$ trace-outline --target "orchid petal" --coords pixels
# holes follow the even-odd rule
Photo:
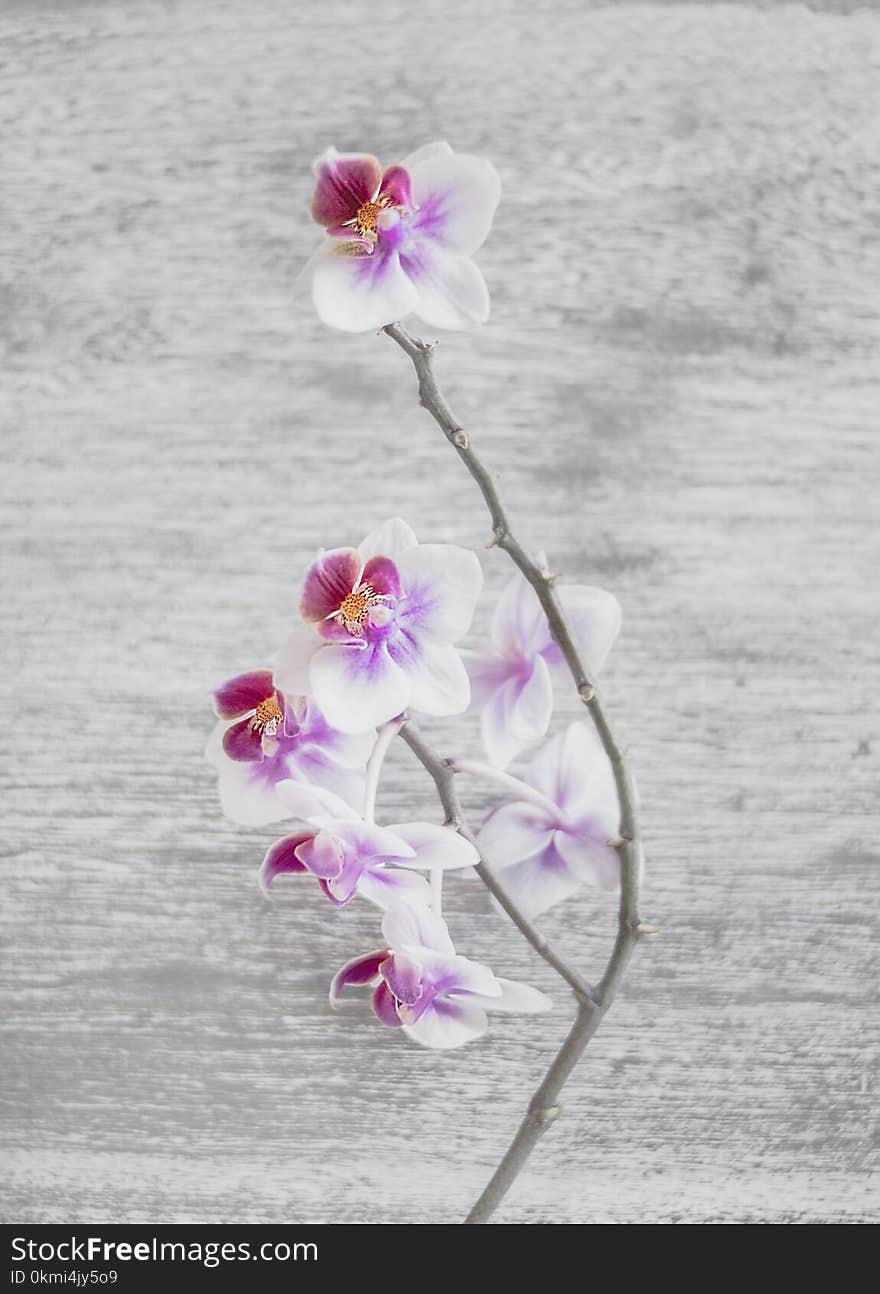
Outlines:
[[[401,634],[389,646],[390,653],[407,678],[409,686],[408,704],[414,709],[429,715],[438,716],[463,713],[467,709],[470,699],[470,686],[467,672],[457,650],[453,647]]]
[[[535,918],[556,904],[566,899],[583,884],[582,877],[573,872],[551,844],[542,852],[508,866],[495,869],[504,891],[526,917]]]
[[[559,585],[557,591],[557,596],[570,627],[573,636],[583,658],[588,675],[595,676],[600,672],[620,631],[622,614],[620,604],[615,596],[606,590],[592,586],[573,586]],[[563,663],[561,652],[554,642],[560,663]]]
[[[323,553],[312,565],[306,575],[300,607],[304,619],[312,621],[322,621],[338,610],[342,602],[354,588],[361,571],[361,562],[358,552],[352,548],[340,548]]]
[[[263,859],[258,876],[260,887],[264,893],[268,893],[269,887],[277,875],[284,873],[302,874],[308,870],[296,853],[297,849],[311,838],[311,834],[301,832],[276,841],[270,846]]]
[[[433,950],[449,955],[455,955],[455,950],[445,922],[433,910],[420,908],[411,909],[399,904],[385,912],[382,923],[383,934],[391,949],[400,950],[410,946]]]
[[[277,782],[275,789],[275,796],[287,815],[307,821],[311,820],[347,822],[356,822],[360,820],[354,808],[340,797],[325,788],[290,779]]]
[[[428,145],[405,160],[404,165],[410,175],[412,200],[417,212],[412,224],[423,234],[447,247],[469,256],[478,250],[488,235],[500,197],[501,181],[496,169],[488,160],[467,154],[454,153],[448,146]]]
[[[484,1009],[480,1006],[462,999],[441,999],[436,999],[431,1008],[423,1013],[416,1023],[404,1026],[404,1032],[408,1037],[426,1047],[438,1049],[450,1049],[464,1044],[484,1034],[488,1028],[488,1020]]]
[[[396,250],[378,248],[370,255],[363,248],[358,255],[353,250],[354,244],[329,242],[326,254],[315,262],[311,270],[311,294],[317,313],[324,323],[346,332],[360,332],[377,330],[410,313],[420,298],[417,288],[402,267]]]
[[[297,846],[296,857],[312,875],[320,879],[330,880],[338,877],[342,871],[345,860],[345,851],[343,841],[338,837],[322,829],[315,835],[309,836]]]
[[[399,566],[401,554],[410,549],[417,547],[418,541],[412,529],[403,519],[396,517],[384,523],[369,533],[358,549],[362,561],[367,562],[372,556],[383,555],[389,557]]]
[[[304,626],[297,629],[277,653],[274,662],[274,674],[277,684],[287,695],[307,695],[309,688],[309,667],[312,659],[323,644],[312,626]]]
[[[453,643],[466,634],[470,626],[483,581],[482,569],[475,553],[455,545],[423,544],[408,549],[399,555],[397,562],[406,596],[402,609],[402,617],[408,626],[417,626],[418,630],[443,643]]]
[[[229,720],[237,718],[256,709],[260,703],[273,695],[274,691],[273,676],[271,670],[261,669],[238,675],[226,681],[214,692],[214,702],[216,714],[223,719]]]
[[[477,1002],[485,1008],[509,1013],[524,1013],[535,1014],[547,1012],[553,1008],[553,1002],[546,994],[526,984],[497,977],[496,982],[501,988],[501,995],[489,997],[469,997],[468,1001]]]
[[[488,289],[482,273],[471,258],[419,239],[400,253],[400,266],[418,291],[417,299],[410,308],[430,327],[454,330],[466,330],[485,323],[490,314],[490,301]]]
[[[565,861],[573,875],[609,890],[616,889],[620,879],[620,860],[617,851],[603,840],[595,839],[590,836],[563,831],[557,831],[554,836],[554,845],[558,853]]]
[[[491,629],[491,636],[493,644],[503,656],[531,659],[553,642],[546,616],[532,585],[518,571],[504,587],[494,610]]]
[[[529,664],[525,663],[518,673],[512,674],[500,688],[491,696],[482,712],[481,725],[483,740],[490,762],[503,769],[525,747],[541,739],[546,732],[552,715],[553,703],[552,682],[547,664],[539,655]]]
[[[393,560],[386,556],[378,555],[369,558],[364,566],[361,578],[361,584],[369,584],[375,595],[399,598],[401,593],[401,587],[398,569]]]
[[[381,978],[379,966],[388,956],[388,949],[380,949],[354,959],[345,964],[336,974],[331,983],[329,996],[331,1004],[335,1006],[344,987],[348,985],[356,986],[375,983]]]
[[[401,1028],[402,1022],[398,1016],[396,1000],[383,979],[376,989],[372,999],[372,1008],[379,1021],[388,1027]]]
[[[413,907],[427,907],[431,901],[431,889],[426,879],[417,873],[398,867],[373,866],[362,873],[358,885],[359,895],[383,909],[399,904],[404,904]]]
[[[260,761],[263,756],[261,731],[255,726],[252,717],[237,721],[227,728],[223,736],[222,743],[224,752],[231,760],[243,762]]]
[[[549,819],[546,811],[525,801],[517,801],[502,804],[491,813],[483,824],[478,834],[477,842],[481,852],[491,860],[496,870],[508,862],[515,862],[539,854],[551,844],[556,823]]]
[[[381,972],[390,989],[399,1002],[408,1005],[415,1003],[422,994],[422,968],[418,961],[402,953],[396,953],[382,963]]]
[[[409,677],[391,657],[385,644],[381,642],[375,645],[351,646],[328,644],[312,658],[310,676],[314,696],[329,722],[343,732],[362,732],[377,727],[400,714],[408,705],[411,689]]]
[[[454,827],[415,822],[391,825],[389,830],[407,842],[415,854],[405,862],[407,867],[435,869],[451,869],[475,866],[479,861],[479,854],[472,844],[463,837]]]
[[[613,771],[600,739],[592,725],[582,721],[573,723],[544,746],[535,757],[530,767],[528,781],[560,806],[567,818],[576,820],[585,815],[607,839],[619,831],[620,811]]]
[[[372,200],[382,180],[382,168],[374,156],[366,154],[341,154],[331,146],[313,163],[317,184],[311,204],[311,215],[317,223],[327,226],[350,219],[355,216],[362,205]]]
[[[471,686],[471,708],[482,708],[507,681],[518,674],[523,664],[519,659],[508,659],[493,653],[461,648],[460,653],[468,673]]]

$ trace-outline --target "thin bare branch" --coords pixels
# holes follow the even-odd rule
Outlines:
[[[556,1098],[614,999],[639,936],[653,928],[642,926],[638,913],[641,846],[639,836],[637,799],[629,768],[577,648],[554,591],[555,578],[527,552],[513,534],[493,478],[472,447],[468,433],[463,429],[438,387],[433,368],[433,346],[414,337],[396,323],[383,329],[410,357],[418,379],[420,404],[429,412],[459,456],[483,496],[492,524],[492,545],[504,549],[536,593],[574,681],[578,695],[588,711],[612,767],[621,810],[620,840],[616,842],[621,864],[621,886],[616,942],[598,987],[583,994],[575,988],[579,1008],[571,1030],[531,1102],[514,1140],[467,1219],[469,1223],[487,1222],[527,1160],[537,1141],[560,1112]],[[448,818],[468,839],[473,839],[462,821],[450,766],[429,751],[409,723],[400,732],[433,778]],[[480,862],[480,875],[530,942],[571,987],[584,981],[556,958],[552,962],[542,937],[506,898],[485,862]]]

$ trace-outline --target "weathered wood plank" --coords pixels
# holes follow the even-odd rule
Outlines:
[[[310,158],[329,141],[394,157],[435,135],[495,158],[506,185],[495,233],[480,258],[493,291],[494,319],[480,335],[445,339],[437,364],[456,407],[500,473],[513,515],[566,574],[608,584],[625,602],[625,631],[605,677],[609,705],[629,738],[642,793],[649,862],[644,912],[664,933],[641,949],[623,995],[569,1089],[566,1117],[545,1141],[502,1214],[505,1221],[855,1220],[877,1215],[873,1181],[877,857],[878,281],[878,14],[867,9],[650,5],[589,10],[583,3],[386,5],[357,22],[351,3],[6,4],[3,9],[0,120],[5,155],[0,226],[5,694],[1,1217],[8,1221],[376,1219],[377,1177],[393,1220],[457,1219],[501,1153],[564,1028],[565,998],[472,884],[450,883],[448,905],[462,949],[556,993],[561,1014],[531,1023],[502,1019],[486,1041],[447,1056],[427,1054],[324,1002],[329,973],[376,934],[371,910],[330,914],[314,893],[290,886],[266,904],[254,884],[265,839],[219,820],[211,772],[201,761],[212,683],[265,657],[284,634],[302,566],[317,545],[354,541],[381,517],[401,511],[428,537],[481,545],[488,533],[473,489],[415,404],[410,366],[384,339],[333,336],[291,304],[291,283],[315,236],[305,220]],[[613,926],[612,902],[587,895],[547,918],[548,933],[590,970],[601,965]],[[430,790],[403,750],[393,756],[382,804],[433,812]],[[486,553],[487,588],[501,587],[504,558]],[[436,724],[438,745],[462,742],[453,723]]]

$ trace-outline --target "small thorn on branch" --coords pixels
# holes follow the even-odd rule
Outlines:
[[[590,683],[585,683],[578,688],[578,694],[581,700],[585,704],[590,704],[595,698],[595,689]]]
[[[453,432],[451,439],[454,445],[460,449],[467,449],[469,446],[469,437],[467,432],[463,428],[459,428]]]
[[[632,843],[632,838],[624,834],[609,838],[605,843],[609,847],[615,849],[621,849]]]
[[[640,935],[655,935],[660,933],[660,928],[655,927],[641,922],[634,927],[636,933]]]

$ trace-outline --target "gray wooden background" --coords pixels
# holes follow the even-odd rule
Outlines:
[[[524,537],[571,577],[608,585],[624,602],[625,629],[605,675],[606,700],[628,740],[641,788],[648,859],[644,913],[663,933],[642,946],[621,998],[568,1089],[565,1112],[499,1215],[504,1222],[855,1221],[878,1216],[871,1175],[877,1045],[878,487],[878,85],[880,13],[857,5],[589,5],[577,0],[289,4],[288,0],[4,1],[0,15],[0,314],[3,508],[2,1147],[0,1214],[5,1221],[457,1220],[497,1161],[566,1027],[570,1004],[475,883],[451,882],[446,903],[461,950],[555,993],[559,1012],[534,1022],[498,1017],[489,1038],[450,1055],[422,1052],[355,1013],[330,1014],[328,977],[347,956],[375,945],[375,911],[363,904],[335,916],[312,887],[289,884],[263,901],[254,874],[271,831],[240,830],[219,818],[213,772],[202,760],[214,683],[266,659],[294,615],[301,569],[318,546],[355,542],[378,520],[400,511],[428,538],[480,546],[489,534],[475,491],[416,403],[409,362],[384,338],[334,335],[292,302],[292,283],[316,236],[305,215],[312,157],[330,143],[395,159],[432,137],[494,158],[505,197],[481,260],[493,297],[493,319],[478,335],[444,338],[438,366],[451,400],[494,467]],[[546,933],[590,974],[601,968],[613,929],[613,901],[588,892],[546,917]],[[391,758],[382,813],[435,813],[430,787],[403,748]],[[428,725],[440,748],[477,747],[471,722]],[[489,594],[507,577],[502,555],[485,553]]]

